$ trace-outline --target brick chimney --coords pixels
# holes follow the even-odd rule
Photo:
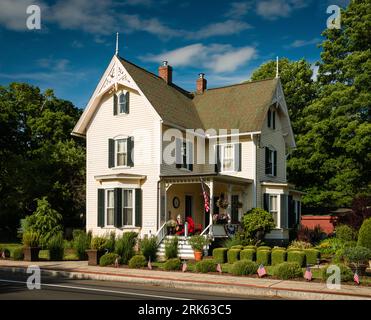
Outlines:
[[[200,72],[199,77],[196,82],[196,87],[197,93],[203,93],[207,88],[207,80],[205,78],[205,74]]]
[[[158,67],[160,68],[158,70],[159,75],[167,84],[171,84],[172,82],[172,67],[168,65],[168,61],[163,61],[162,65]]]

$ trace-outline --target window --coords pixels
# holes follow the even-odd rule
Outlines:
[[[267,120],[267,124],[268,128],[270,128],[275,129],[276,127],[276,115],[275,117],[276,112],[273,110],[269,109],[268,111]]]
[[[111,226],[114,225],[114,190],[107,190],[106,197],[107,201],[106,202],[106,224],[107,226]]]
[[[234,171],[235,166],[234,161],[235,163],[234,154],[234,145],[232,144],[228,144],[226,145],[222,145],[222,171]]]
[[[274,150],[268,147],[266,147],[265,150],[265,174],[275,176],[277,176],[277,151]]]
[[[193,169],[193,144],[190,142],[184,141],[183,143],[181,139],[176,139],[176,167],[179,168],[183,168],[192,171]]]
[[[122,218],[123,226],[130,226],[134,225],[133,212],[133,190],[129,190],[125,189],[123,191],[123,206],[122,204],[123,210],[123,216]]]
[[[269,212],[272,214],[276,227],[278,227],[278,210],[277,195],[269,195]]]
[[[128,109],[129,103],[129,92],[125,93],[121,93],[119,96],[119,113],[121,114],[125,114],[129,113],[129,107]]]
[[[116,166],[127,166],[127,139],[118,139],[120,140],[116,140],[116,151],[117,149],[116,156]]]

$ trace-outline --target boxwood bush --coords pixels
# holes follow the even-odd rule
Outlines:
[[[351,227],[347,225],[338,225],[337,227],[336,225],[335,232],[336,238],[337,238],[343,241],[351,241],[356,240],[357,234],[356,230],[355,230]]]
[[[258,248],[257,246],[257,251],[264,250],[269,250],[270,252],[271,248],[272,247],[266,246],[259,246]]]
[[[163,269],[167,271],[179,270],[182,264],[181,260],[178,258],[173,258],[166,261],[163,266]]]
[[[303,271],[298,263],[294,262],[283,262],[283,263],[276,265],[273,269],[273,275],[282,280],[293,279],[301,277],[303,277]]]
[[[245,247],[243,245],[235,245],[230,248],[232,249],[239,249],[241,250]]]
[[[16,260],[23,260],[24,258],[23,248],[21,247],[14,249],[13,254],[13,259]]]
[[[310,264],[313,265],[317,264],[317,259],[321,258],[320,257],[320,251],[316,249],[305,249],[304,251],[306,259],[306,264]]]
[[[145,256],[141,255],[134,255],[129,261],[129,265],[128,263],[129,268],[136,268],[136,269],[144,267],[148,264],[147,263]]]
[[[248,245],[243,248],[245,249],[252,249],[256,251],[257,247],[254,245]]]
[[[354,277],[352,270],[347,266],[343,264],[335,264],[340,268],[341,280],[342,282],[353,281],[353,275]],[[329,273],[327,273],[328,268],[332,266],[333,266],[333,264],[331,265],[326,265],[323,269],[322,267],[322,272],[321,274],[322,280],[326,281],[334,272],[334,271],[329,270]]]
[[[246,260],[255,261],[256,259],[256,251],[253,249],[245,249],[240,252],[240,260]]]
[[[228,263],[232,264],[240,259],[240,254],[241,250],[239,249],[229,249],[227,253],[227,259]]]
[[[114,265],[117,258],[119,262],[120,260],[120,256],[118,254],[112,253],[110,253],[112,252],[104,254],[100,259],[99,264],[101,266]]]
[[[363,247],[365,247],[371,250],[371,218],[367,218],[369,219],[364,220],[358,234],[358,241],[357,245]]]
[[[201,273],[216,272],[216,264],[214,260],[210,259],[206,259],[196,263],[195,267],[196,271]]]
[[[256,256],[256,261],[259,265],[262,264],[265,266],[270,265],[271,255],[271,251],[267,250],[258,250]]]
[[[213,259],[214,259],[216,263],[220,263],[222,264],[227,262],[227,255],[228,249],[226,248],[216,248],[214,249],[213,250]]]
[[[234,275],[249,275],[256,274],[256,273],[258,269],[258,264],[255,262],[248,260],[242,260],[235,262],[230,269],[229,272]]]
[[[271,261],[272,266],[274,266],[282,263],[286,261],[286,254],[287,256],[286,250],[279,249],[281,250],[275,249],[277,250],[273,250],[271,254]]]
[[[272,251],[277,250],[285,250],[286,252],[286,248],[284,247],[282,247],[276,246],[272,248]]]
[[[287,254],[287,262],[294,262],[298,263],[300,267],[304,267],[306,263],[305,257],[305,253],[302,251],[293,251],[289,250]]]

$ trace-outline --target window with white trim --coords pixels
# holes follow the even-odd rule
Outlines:
[[[235,170],[235,156],[234,158],[235,152],[234,150],[235,144],[227,144],[225,145],[221,145],[221,161],[222,171],[226,172]]]
[[[273,148],[265,147],[265,174],[268,175],[277,176],[277,150],[276,152]]]
[[[276,195],[269,195],[269,211],[272,215],[276,226],[278,229],[278,196]]]
[[[127,156],[127,139],[119,139],[117,140],[116,141],[116,166],[126,166],[128,165]]]
[[[110,189],[108,190],[106,190],[106,225],[109,226],[113,226],[114,224],[114,190]]]
[[[128,92],[126,93],[121,93],[119,96],[119,113],[122,114],[127,114],[128,112],[128,104],[129,94]]]
[[[122,213],[122,220],[123,226],[133,226],[134,224],[134,217],[133,212],[134,214],[133,205],[133,190],[131,189],[123,189],[123,194],[122,201],[123,199],[122,208],[123,212]]]

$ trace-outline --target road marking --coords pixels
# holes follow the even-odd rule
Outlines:
[[[155,298],[160,298],[172,300],[190,300],[192,299],[185,298],[181,298],[165,296],[146,294],[127,292],[118,291],[114,290],[110,290],[91,288],[75,286],[58,285],[54,284],[44,284],[44,283],[40,285],[42,286],[57,287],[62,288],[73,289],[91,291],[101,292],[112,293],[122,294],[136,296]],[[12,280],[0,279],[0,282],[5,282],[22,284],[26,284],[28,282]]]

